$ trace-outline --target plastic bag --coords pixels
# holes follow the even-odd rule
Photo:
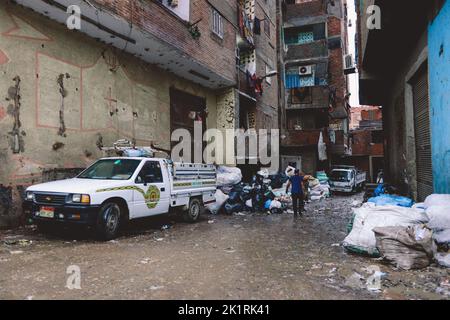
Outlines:
[[[290,177],[294,176],[295,172],[295,168],[291,166],[288,166],[285,171],[286,176]]]
[[[376,237],[376,245],[384,259],[394,264],[399,268],[407,270],[412,269],[419,269],[427,267],[431,262],[436,251],[436,247],[432,239],[432,231],[421,225],[415,225],[417,226],[399,227],[392,227],[374,228],[373,231]]]
[[[450,206],[450,195],[448,194],[433,194],[431,195],[430,195],[426,198],[424,203],[426,208],[433,206]]]
[[[243,210],[243,205],[240,203],[230,204],[232,203],[227,202],[224,207],[225,211],[228,215],[230,215],[236,212],[239,212]]]
[[[269,200],[266,201],[264,207],[266,209],[270,209],[270,206],[272,202],[273,201],[269,199]]]
[[[437,244],[450,244],[450,229],[444,229],[446,230],[436,231],[433,234],[433,238]]]
[[[269,208],[269,209],[278,208],[276,209],[281,209],[282,207],[282,206],[281,202],[277,201],[278,200],[275,200],[271,201]]]
[[[220,209],[228,199],[228,196],[224,194],[221,190],[216,190],[215,197],[215,202],[211,204],[206,206],[206,207],[212,214],[216,214],[218,213]]]
[[[428,222],[428,218],[424,212],[409,208],[394,206],[387,206],[371,207],[368,205],[353,210],[354,214],[354,218],[352,224],[352,229],[348,236],[344,239],[343,245],[348,251],[375,256],[379,256],[379,252],[376,246],[376,238],[373,229],[379,227],[399,226],[404,227],[416,224],[422,224]]]
[[[374,203],[378,206],[394,205],[396,206],[405,207],[409,208],[413,206],[414,202],[412,199],[396,195],[382,194],[382,195],[375,197],[369,199],[368,202],[373,203]]]
[[[426,209],[426,213],[429,219],[428,226],[430,228],[434,230],[438,230],[450,229],[450,206],[442,206],[436,205],[438,206],[433,206],[429,207]]]
[[[217,186],[228,186],[237,184],[241,182],[242,180],[242,173],[240,169],[235,167],[218,166],[217,171]]]

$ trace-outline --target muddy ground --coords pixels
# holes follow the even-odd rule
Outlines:
[[[156,217],[130,224],[119,239],[108,242],[96,242],[88,232],[68,232],[61,236],[39,234],[32,226],[12,231],[0,231],[0,299],[7,299],[449,299],[449,289],[450,271],[433,265],[426,269],[415,271],[400,271],[376,259],[347,254],[340,244],[345,237],[353,201],[363,199],[361,194],[352,196],[340,196],[307,205],[307,215],[295,221],[290,213],[280,215],[254,214],[226,216],[220,215],[205,215],[199,223],[187,224],[172,216]],[[366,281],[373,273],[377,266],[383,273],[380,290],[369,290]],[[77,282],[71,276],[68,289],[68,266],[77,265],[81,270],[80,289],[75,289]]]

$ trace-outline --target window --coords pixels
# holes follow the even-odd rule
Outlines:
[[[140,160],[124,159],[106,159],[98,161],[91,166],[80,174],[77,178],[86,179],[111,180],[126,180],[130,179],[133,174],[140,163]]]
[[[145,177],[149,175],[153,175],[154,177],[153,183],[163,183],[162,171],[161,170],[160,163],[156,161],[149,161],[145,163],[145,164],[138,175],[136,179],[136,183],[144,183],[145,179]]]
[[[223,38],[224,34],[223,19],[219,12],[217,10],[213,9],[212,10],[212,30],[215,34],[221,38]]]
[[[268,17],[266,16],[265,15],[264,24],[264,31],[267,36],[270,36],[270,21]]]

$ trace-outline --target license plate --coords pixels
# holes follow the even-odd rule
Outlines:
[[[54,218],[54,214],[55,208],[49,207],[41,207],[41,208],[38,214],[40,217],[49,218]]]

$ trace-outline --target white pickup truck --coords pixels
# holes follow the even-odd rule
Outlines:
[[[366,173],[358,170],[353,166],[338,166],[333,168],[330,174],[329,182],[331,191],[338,192],[344,192],[348,193],[355,192],[358,190],[362,190],[365,184],[366,180]]]
[[[186,221],[192,222],[197,221],[205,205],[215,202],[216,180],[216,170],[214,165],[182,163],[174,163],[170,160],[155,158],[127,157],[101,158],[75,178],[51,182],[30,186],[26,191],[25,205],[37,225],[44,230],[51,225],[71,223],[94,226],[101,239],[108,240],[115,238],[121,225],[128,220],[167,213],[175,209],[183,214]]]

